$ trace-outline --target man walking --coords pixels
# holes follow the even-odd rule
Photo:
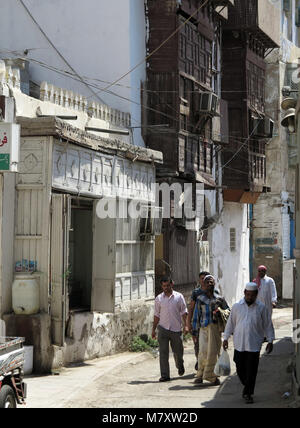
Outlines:
[[[266,275],[267,269],[265,266],[262,265],[258,267],[258,274],[254,281],[258,287],[258,293],[257,300],[262,302],[267,308],[272,317],[272,312],[274,307],[276,307],[277,299],[277,293],[275,284],[274,280]]]
[[[200,328],[199,339],[199,347],[198,368],[194,384],[203,384],[204,379],[212,385],[216,386],[220,385],[220,381],[213,371],[219,355],[222,342],[221,339],[221,334],[223,326],[223,322],[221,318],[221,310],[223,314],[228,316],[230,311],[226,301],[215,292],[215,281],[213,276],[209,275],[204,278],[203,292],[197,298],[197,314],[197,328]]]
[[[196,305],[197,298],[202,292],[203,294],[204,279],[207,275],[211,275],[207,272],[204,271],[199,273],[199,280],[198,287],[192,292],[191,299],[189,307],[188,318],[186,330],[187,333],[190,332],[192,333],[192,337],[194,344],[194,348],[196,359],[195,371],[196,370],[198,370],[198,366],[199,344],[199,329],[197,330],[193,329],[192,322]]]
[[[172,349],[176,366],[179,376],[183,376],[185,371],[184,367],[183,352],[184,352],[182,338],[182,327],[186,329],[187,314],[188,312],[185,300],[182,294],[173,290],[173,281],[168,277],[163,277],[161,280],[161,284],[163,292],[156,297],[155,302],[155,310],[153,327],[152,332],[152,338],[156,338],[156,329],[158,326],[158,335],[160,362],[161,377],[158,381],[163,382],[170,380],[169,355],[169,343]]]
[[[267,337],[268,343],[266,350],[269,354],[273,351],[274,329],[270,314],[265,305],[257,299],[258,293],[258,288],[257,284],[252,282],[247,284],[244,293],[244,298],[233,306],[230,316],[225,329],[223,346],[224,350],[228,350],[228,339],[233,333],[234,351],[234,361],[236,365],[239,378],[244,387],[243,392],[243,397],[248,405],[252,403],[259,363],[260,352],[265,335]]]

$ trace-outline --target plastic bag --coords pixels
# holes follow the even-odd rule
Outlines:
[[[224,350],[217,362],[214,369],[214,372],[216,376],[229,376],[231,372],[230,361],[230,360],[228,352]]]

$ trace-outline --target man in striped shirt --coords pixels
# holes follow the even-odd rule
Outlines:
[[[199,283],[197,288],[192,292],[191,299],[189,307],[188,320],[186,332],[190,332],[192,333],[192,337],[194,344],[194,348],[196,359],[195,371],[196,370],[198,370],[198,365],[199,345],[199,329],[193,328],[193,320],[195,313],[197,310],[196,301],[197,303],[197,297],[201,294],[203,293],[202,287],[204,286],[204,278],[208,275],[210,275],[209,272],[203,271],[199,273]]]
[[[214,368],[221,348],[221,328],[223,324],[221,318],[221,311],[228,316],[230,312],[229,306],[223,298],[215,292],[215,278],[211,275],[207,275],[204,280],[203,293],[198,296],[194,316],[193,329],[197,330],[200,329],[199,340],[199,345],[198,368],[194,384],[203,384],[204,379],[212,385],[217,386],[221,384],[214,372]]]
[[[170,342],[179,376],[183,375],[185,371],[183,357],[183,352],[182,329],[186,328],[188,310],[183,295],[173,290],[173,281],[168,277],[163,277],[161,280],[161,284],[163,292],[156,297],[155,302],[155,310],[152,334],[152,338],[156,338],[156,329],[158,326],[158,335],[160,362],[161,377],[158,381],[163,382],[170,380],[169,355],[169,346]]]

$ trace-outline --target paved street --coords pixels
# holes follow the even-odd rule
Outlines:
[[[222,383],[220,387],[193,386],[195,360],[192,343],[185,344],[185,360],[186,372],[183,377],[178,377],[172,357],[170,358],[172,382],[162,384],[158,382],[160,376],[158,359],[148,353],[136,354],[124,353],[73,366],[61,371],[60,375],[54,375],[43,377],[27,377],[28,389],[28,402],[26,407],[64,407],[73,408],[77,407],[104,408],[156,408],[247,407],[241,398],[241,387],[235,372],[235,367],[232,363],[232,375],[227,378],[221,378]],[[293,350],[291,322],[292,318],[292,308],[280,308],[275,310],[273,318],[276,331],[276,339],[273,353],[268,356],[262,354],[258,377],[254,407],[261,407],[280,408],[287,407],[293,401],[292,397],[286,399],[282,398],[283,393],[291,391],[291,375],[287,373],[286,369]],[[231,359],[233,350],[231,342],[230,349]]]

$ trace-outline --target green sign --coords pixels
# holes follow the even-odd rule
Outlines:
[[[11,170],[10,169],[10,154],[0,154],[0,170],[5,171]]]

